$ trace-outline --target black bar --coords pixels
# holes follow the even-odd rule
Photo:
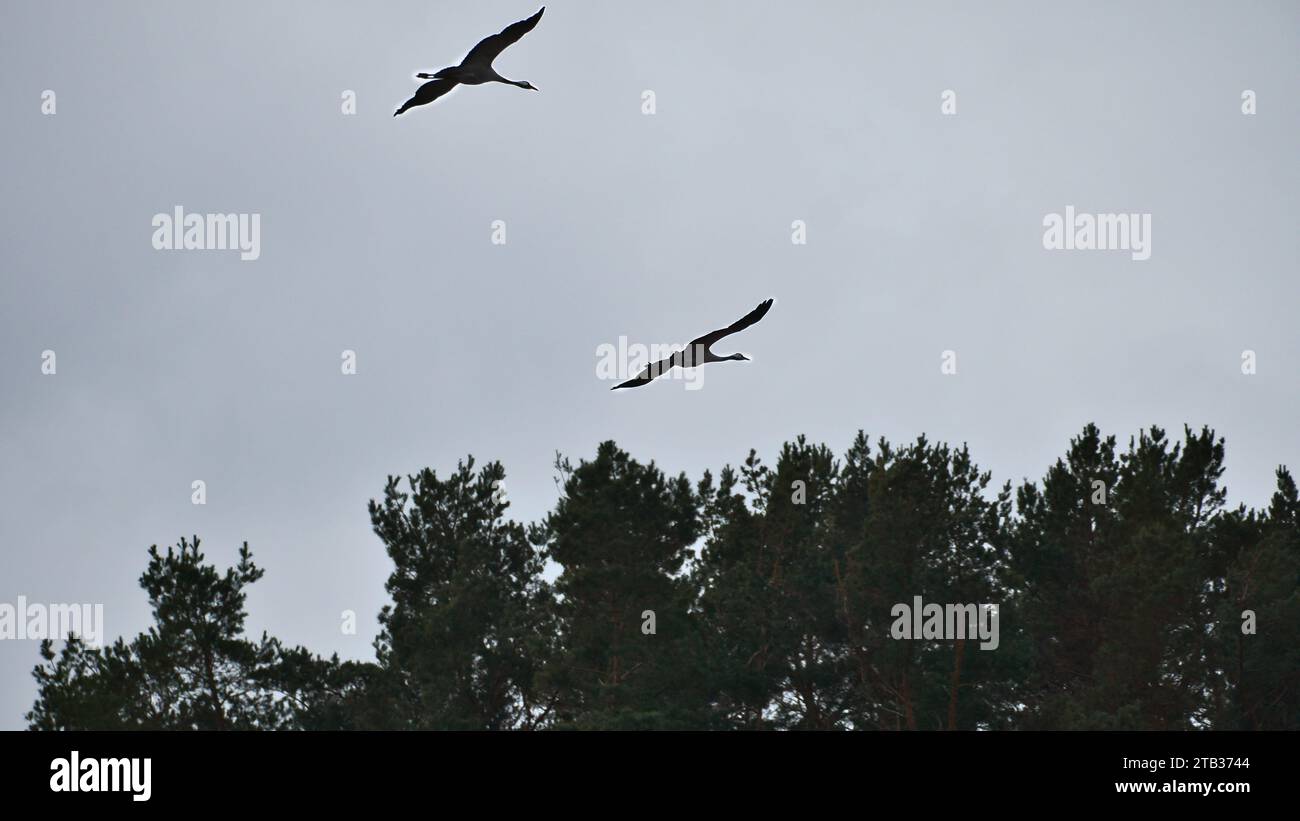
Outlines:
[[[1287,801],[1293,789],[1296,733],[1008,733],[377,733],[9,733],[0,734],[7,798],[23,797],[43,807],[209,809],[251,809],[283,806],[332,808],[427,799],[432,790],[444,799],[563,802],[597,784],[640,806],[681,801],[697,789],[734,791],[735,801],[764,801],[783,791],[827,802],[844,795],[890,794],[906,801],[967,803],[972,807],[1056,806],[1161,806],[1161,800],[1195,800],[1216,811],[1231,811],[1256,800]],[[74,750],[83,768],[89,758],[150,758],[149,800],[135,801],[131,792],[52,792],[52,760],[69,758]],[[1120,792],[1122,785],[1154,784],[1155,794],[1139,796]],[[1215,785],[1209,796],[1187,791],[1188,783]]]

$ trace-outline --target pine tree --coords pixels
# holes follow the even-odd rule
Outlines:
[[[843,560],[828,541],[827,522],[836,493],[838,468],[828,448],[809,444],[803,436],[785,444],[773,470],[765,468],[752,450],[740,473],[752,507],[736,491],[735,472],[724,468],[719,491],[706,497],[710,533],[696,573],[702,591],[701,610],[720,695],[719,707],[734,726],[827,729],[843,727],[850,693],[845,627],[837,614],[837,564]]]
[[[1219,529],[1220,556],[1225,559],[1222,573],[1213,581],[1216,603],[1210,653],[1210,688],[1215,695],[1207,723],[1216,728],[1257,730],[1300,729],[1300,499],[1294,479],[1285,467],[1277,468],[1277,488],[1264,515],[1235,511]]]
[[[106,648],[92,648],[76,637],[69,640],[56,657],[51,640],[42,641],[40,652],[44,661],[34,669],[40,696],[27,718],[32,729],[289,729],[302,726],[302,716],[312,705],[295,697],[299,688],[285,685],[284,656],[313,661],[318,677],[333,676],[340,693],[347,687],[338,659],[317,660],[301,649],[286,650],[265,634],[256,642],[244,637],[246,587],[261,578],[264,571],[254,565],[247,543],[240,549],[238,565],[222,574],[204,560],[197,537],[161,553],[155,545],[149,549],[150,561],[140,580],[152,608],[155,625],[129,643],[121,639]]]
[[[993,726],[1005,709],[1008,689],[1001,651],[981,652],[975,636],[937,640],[895,638],[896,604],[912,607],[918,595],[924,604],[972,606],[976,613],[986,605],[1004,606],[1009,595],[1002,581],[1008,559],[1006,529],[1010,511],[1009,486],[988,497],[989,474],[978,470],[967,449],[931,444],[922,436],[913,445],[898,451],[883,440],[865,483],[867,499],[861,538],[847,550],[842,612],[852,633],[860,708],[852,723],[859,728],[900,729],[969,729]]]
[[[373,525],[395,566],[385,586],[393,601],[380,612],[381,632],[376,642],[380,671],[372,683],[362,725],[415,729],[495,729],[540,727],[551,718],[554,698],[539,687],[539,675],[555,641],[554,610],[549,588],[542,578],[544,562],[522,525],[504,518],[508,503],[503,494],[504,470],[499,463],[489,463],[476,473],[472,456],[444,481],[429,469],[408,478],[409,493],[401,491],[399,479],[390,476],[382,502],[371,501],[369,508]]]
[[[1210,706],[1209,632],[1215,601],[1210,592],[1215,570],[1215,535],[1223,532],[1223,441],[1206,428],[1196,434],[1187,428],[1182,442],[1171,444],[1159,427],[1142,432],[1116,461],[1113,438],[1102,441],[1092,425],[1072,445],[1068,466],[1059,462],[1045,481],[1043,494],[1022,487],[1021,512],[1023,519],[1016,542],[1017,567],[1025,590],[1024,626],[1032,634],[1035,652],[1022,726],[1034,727],[1105,729],[1188,729],[1206,725]]]
[[[1095,425],[1089,425],[1071,442],[1066,456],[1049,469],[1040,487],[1027,481],[1017,490],[1017,518],[1012,543],[1013,586],[1018,590],[1007,618],[1024,627],[1029,647],[1030,665],[1018,690],[1026,708],[1018,723],[1020,727],[1040,729],[1063,728],[1084,724],[1074,697],[1092,675],[1093,660],[1102,641],[1100,604],[1095,588],[1102,564],[1114,553],[1120,536],[1115,506],[1112,502],[1120,470],[1114,437],[1102,437]]]
[[[559,600],[561,651],[547,680],[559,695],[558,726],[578,728],[691,728],[704,721],[706,696],[700,692],[698,636],[691,614],[692,590],[681,574],[700,529],[696,497],[684,474],[670,480],[653,463],[642,465],[610,442],[601,443],[594,460],[574,466],[557,458],[557,468],[563,477],[563,493],[542,532],[548,556],[563,568],[555,583]]]

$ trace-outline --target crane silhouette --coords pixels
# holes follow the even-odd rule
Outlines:
[[[528,82],[510,80],[497,73],[492,64],[504,49],[516,42],[537,25],[545,10],[543,6],[536,14],[524,20],[509,25],[499,33],[484,38],[466,55],[459,65],[446,68],[432,74],[423,72],[415,75],[418,79],[430,80],[417,89],[415,95],[394,112],[395,117],[414,107],[428,104],[443,96],[459,85],[476,85],[492,82],[505,83],[529,90],[538,90]]]
[[[769,298],[743,317],[727,327],[710,332],[695,339],[683,350],[677,351],[667,358],[647,365],[643,371],[634,378],[614,386],[611,390],[639,387],[648,384],[656,378],[674,367],[690,368],[713,362],[728,361],[749,361],[749,358],[739,353],[722,356],[712,353],[711,346],[722,339],[747,328],[761,320],[771,308],[774,300]]]

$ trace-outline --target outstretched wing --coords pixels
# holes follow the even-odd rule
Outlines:
[[[773,299],[769,298],[761,303],[753,310],[743,317],[725,328],[716,330],[697,338],[690,343],[692,348],[697,345],[702,345],[707,349],[721,339],[745,329],[756,323],[764,317],[773,304]]]
[[[472,49],[461,62],[461,66],[476,64],[486,67],[490,66],[497,56],[506,48],[516,42],[536,26],[546,7],[542,7],[537,13],[529,18],[509,25],[499,33],[483,39]]]
[[[420,86],[413,97],[407,101],[395,112],[393,116],[398,116],[410,108],[430,103],[449,92],[458,85],[457,81],[446,79],[434,79]]]
[[[674,359],[674,355],[654,363],[650,363],[634,378],[614,386],[611,390],[622,388],[640,387],[649,383],[678,364]]]

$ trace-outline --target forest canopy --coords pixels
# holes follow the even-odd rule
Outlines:
[[[1300,500],[1290,471],[1280,466],[1267,509],[1228,508],[1223,485],[1224,441],[1205,428],[1172,441],[1159,427],[1140,432],[1123,448],[1089,424],[1038,481],[994,486],[967,450],[919,439],[903,447],[859,433],[842,456],[801,436],[785,444],[769,466],[753,450],[744,462],[692,480],[638,460],[608,441],[576,465],[557,457],[561,496],[544,520],[526,525],[509,519],[502,464],[467,458],[443,478],[431,469],[389,481],[367,509],[392,565],[372,662],[344,661],[245,633],[245,590],[263,576],[246,544],[224,573],[207,562],[195,537],[163,550],[151,546],[141,580],[155,620],[148,632],[98,648],[78,639],[41,643],[37,701],[26,717],[32,729],[1300,729]],[[914,602],[996,607],[999,640],[983,650],[978,636],[898,638],[898,606]]]

